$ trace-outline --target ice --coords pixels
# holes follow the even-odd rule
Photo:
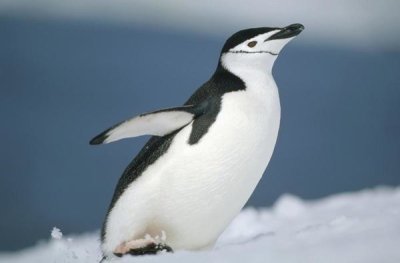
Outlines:
[[[319,200],[307,201],[291,195],[284,195],[277,201],[273,207],[260,209],[248,208],[242,211],[221,236],[215,248],[207,251],[198,252],[178,251],[173,254],[165,253],[155,256],[146,256],[133,258],[129,256],[118,259],[112,262],[195,262],[269,262],[273,263],[290,262],[325,262],[339,262],[370,263],[374,262],[396,263],[400,262],[400,187],[394,188],[381,187],[353,193],[339,194]],[[42,242],[33,247],[12,253],[0,253],[0,262],[18,263],[27,262],[99,262],[101,255],[99,247],[99,233],[94,233],[63,236],[60,229],[54,228],[48,241]]]

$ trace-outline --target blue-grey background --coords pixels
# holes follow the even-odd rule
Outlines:
[[[109,23],[97,20],[68,19],[18,15],[0,15],[0,206],[0,250],[16,250],[33,244],[39,239],[47,238],[52,227],[57,225],[65,234],[96,230],[100,227],[116,183],[123,170],[148,138],[133,139],[102,146],[89,146],[88,141],[95,135],[117,122],[143,112],[182,104],[194,90],[210,77],[215,69],[219,52],[225,40],[233,31],[223,30],[218,34],[206,34],[188,30],[175,30],[133,23]],[[353,191],[378,185],[398,185],[400,181],[400,52],[394,48],[359,49],[355,46],[335,45],[301,41],[309,34],[306,23],[306,31],[284,49],[275,65],[274,75],[280,89],[282,109],[282,122],[276,150],[267,171],[247,205],[254,206],[269,206],[283,193],[291,193],[307,199],[313,199],[344,191]]]

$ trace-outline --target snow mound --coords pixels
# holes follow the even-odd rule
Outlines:
[[[358,262],[363,263],[374,262],[400,262],[400,187],[394,188],[381,187],[371,190],[365,190],[360,192],[341,194],[315,201],[305,201],[291,195],[283,195],[272,208],[255,209],[249,208],[242,211],[220,238],[214,250],[198,252],[180,251],[173,254],[163,254],[155,256],[132,257],[127,256],[112,262],[126,263],[133,262],[240,262],[271,262],[275,263],[284,262]],[[64,237],[59,229],[55,228],[51,233],[52,239],[21,251],[13,253],[0,253],[0,262],[18,263],[23,262],[99,262],[101,255],[99,248],[99,237],[98,233],[75,235]]]

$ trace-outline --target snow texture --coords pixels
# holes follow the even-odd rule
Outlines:
[[[247,208],[235,219],[222,236],[214,249],[200,252],[179,251],[172,254],[163,254],[155,256],[132,257],[128,256],[114,261],[119,263],[140,262],[239,262],[308,262],[352,262],[356,263],[383,262],[400,262],[400,187],[394,188],[379,187],[375,189],[352,193],[340,194],[315,201],[305,201],[291,195],[284,195],[270,208],[259,209]],[[23,262],[98,262],[101,258],[98,233],[83,234],[64,237],[59,229],[54,228],[49,241],[43,242],[33,247],[14,253],[0,253],[0,262],[18,263]]]

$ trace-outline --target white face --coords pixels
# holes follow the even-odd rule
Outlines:
[[[294,38],[294,37],[282,39],[267,40],[270,37],[281,30],[274,30],[267,33],[258,35],[241,43],[233,48],[222,54],[221,59],[222,65],[227,69],[234,73],[239,70],[259,70],[271,72],[274,62],[281,50],[288,42]]]

